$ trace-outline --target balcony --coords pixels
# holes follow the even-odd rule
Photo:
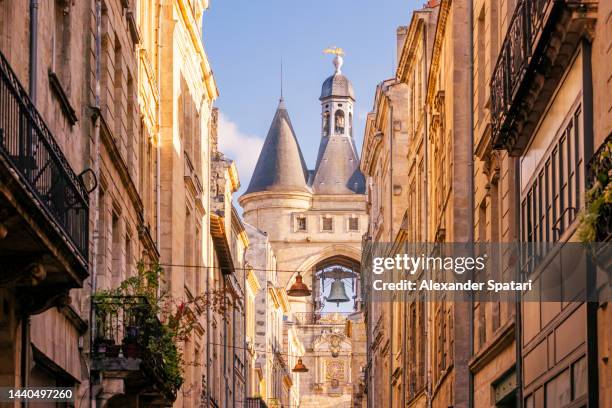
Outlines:
[[[171,405],[175,399],[182,382],[176,375],[179,362],[167,357],[176,354],[176,350],[164,350],[165,344],[163,338],[165,332],[163,326],[147,298],[142,296],[105,296],[94,300],[93,304],[95,319],[95,339],[92,351],[92,366],[94,371],[104,373],[104,378],[123,378],[128,393],[139,394],[151,404]]]
[[[258,397],[247,397],[245,403],[245,408],[268,408],[267,404],[266,404],[262,398]]]
[[[597,2],[581,0],[519,0],[512,17],[491,79],[491,111],[494,147],[507,150],[514,156],[521,154],[569,64],[582,39],[590,36],[596,20]]]
[[[1,279],[4,286],[32,286],[25,277],[32,273],[28,265],[37,264],[43,286],[52,286],[58,288],[80,287],[88,274],[88,220],[89,216],[87,192],[80,178],[75,174],[52,134],[25,91],[4,56],[0,52],[0,225],[7,238],[0,240],[0,268],[4,271]]]

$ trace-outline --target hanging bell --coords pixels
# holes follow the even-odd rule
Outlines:
[[[298,297],[306,297],[311,295],[311,290],[303,282],[301,274],[300,275],[299,271],[294,283],[287,292],[287,296]]]
[[[345,286],[343,280],[337,279],[332,283],[330,293],[328,297],[326,297],[326,301],[336,303],[338,307],[340,303],[346,302],[350,301],[349,297],[347,296]]]
[[[298,358],[298,360],[296,364],[292,370],[292,372],[307,372],[309,371],[307,367],[303,364],[302,359],[303,358]]]

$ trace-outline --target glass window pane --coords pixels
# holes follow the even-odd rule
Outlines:
[[[587,388],[587,369],[586,358],[584,357],[579,360],[573,365],[573,399],[576,399],[586,394]]]
[[[546,384],[546,408],[561,408],[571,402],[570,374],[569,369],[567,369]]]

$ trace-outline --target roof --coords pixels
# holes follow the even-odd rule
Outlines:
[[[353,138],[342,135],[333,135],[328,137],[323,137],[320,144],[314,178],[312,184],[314,192],[318,194],[365,194],[365,178],[359,168],[359,158],[354,143]]]
[[[281,98],[262,148],[249,185],[245,194],[267,191],[296,191],[311,192],[307,184],[308,171],[284,102]]]
[[[321,95],[319,99],[322,100],[331,97],[347,97],[355,100],[353,88],[351,81],[347,77],[340,73],[336,72],[335,74],[327,78],[323,83],[321,91]]]

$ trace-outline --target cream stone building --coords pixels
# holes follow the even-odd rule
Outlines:
[[[368,178],[369,200],[376,203],[376,189],[401,195],[404,189],[390,188],[395,174],[399,185],[408,187],[404,218],[399,225],[391,216],[398,210],[392,198],[369,207],[371,240],[383,243],[388,230],[398,228],[394,244],[403,243],[472,241],[507,248],[506,243],[538,243],[532,256],[517,259],[508,248],[502,252],[498,269],[503,274],[522,272],[537,280],[539,271],[547,267],[542,261],[567,243],[580,241],[610,241],[610,200],[594,214],[592,203],[609,185],[611,140],[609,122],[609,64],[602,63],[610,55],[609,7],[601,2],[511,1],[474,1],[469,4],[442,0],[414,12],[394,79],[386,80],[376,90],[374,111],[368,116],[361,167]],[[368,406],[457,406],[536,407],[608,406],[610,401],[609,330],[609,280],[597,281],[601,302],[548,302],[541,298],[509,303],[500,301],[446,302],[396,298],[392,304],[368,304],[367,318],[381,316],[368,324],[369,345],[367,382]],[[411,114],[396,114],[392,92],[397,83],[407,84],[409,89],[401,103]],[[391,132],[399,139],[400,160],[389,165],[394,150],[385,144]],[[426,98],[419,98],[420,66],[425,66]],[[598,274],[611,265],[600,259],[591,271]],[[575,287],[561,278],[562,293],[574,293]],[[596,290],[591,274],[582,282],[588,290]],[[423,47],[432,47],[431,60],[423,62]],[[407,147],[401,140],[402,130],[408,129]],[[408,167],[406,175],[389,171]],[[403,40],[406,30],[399,28],[398,37]],[[561,277],[568,266],[561,264]]]
[[[123,343],[129,330],[125,319],[111,324],[100,316],[97,302],[90,311],[90,294],[115,287],[135,273],[137,262],[164,264],[164,281],[175,299],[185,302],[204,291],[205,284],[213,279],[216,259],[211,228],[210,191],[212,102],[218,94],[201,40],[201,17],[209,2],[200,0],[140,1],[103,0],[88,2],[34,1],[3,1],[0,5],[0,37],[2,92],[0,99],[0,148],[2,156],[0,235],[3,262],[7,253],[24,261],[10,262],[9,273],[2,276],[2,337],[4,354],[2,369],[3,386],[74,386],[77,404],[112,407],[161,405],[200,406],[203,398],[203,378],[207,378],[206,313],[190,310],[198,321],[192,335],[180,347],[185,357],[182,388],[177,392],[167,385],[163,363],[154,352],[145,359],[129,357]],[[231,261],[235,269],[242,270],[242,255],[249,242],[231,203],[224,215],[229,221],[227,240],[237,255]],[[236,389],[244,389],[244,371],[234,369],[232,357],[232,375],[227,381]],[[244,327],[244,306],[237,302],[229,322]],[[14,127],[17,118],[30,129]],[[244,329],[233,337],[242,344]],[[32,278],[14,280],[21,274]]]
[[[341,72],[342,59],[339,54],[335,60],[336,72],[324,82],[321,95],[321,142],[315,170],[307,170],[284,100],[281,98],[248,188],[239,201],[244,210],[245,221],[256,229],[258,234],[268,240],[275,257],[277,285],[290,293],[291,286],[300,278],[313,290],[310,297],[289,297],[290,311],[283,312],[293,328],[286,327],[288,332],[295,330],[300,341],[304,346],[304,354],[288,358],[301,357],[309,373],[293,373],[291,388],[299,389],[299,397],[291,390],[289,400],[297,400],[301,406],[331,405],[351,406],[352,394],[357,387],[357,380],[352,377],[352,364],[358,364],[350,356],[360,353],[365,365],[365,349],[355,350],[349,338],[343,345],[345,349],[341,357],[325,356],[314,358],[321,351],[315,351],[314,337],[323,335],[326,326],[317,324],[330,284],[340,290],[352,282],[353,300],[347,296],[340,301],[353,301],[356,312],[361,311],[360,280],[361,238],[367,225],[364,177],[358,169],[359,161],[353,139],[354,95],[351,83]],[[307,325],[315,324],[315,329],[304,327],[299,316],[306,316]],[[278,396],[269,395],[269,383],[266,392],[267,401]],[[322,384],[328,392],[320,393]]]
[[[389,256],[406,242],[423,242],[427,233],[426,222],[428,211],[426,190],[429,142],[425,101],[429,68],[437,19],[438,7],[431,3],[422,8],[414,11],[409,26],[397,28],[397,47],[398,63],[396,77],[383,81],[376,89],[373,110],[368,115],[362,152],[361,169],[367,177],[370,220],[368,235],[371,243],[388,243]],[[369,339],[367,382],[368,405],[373,407],[378,399],[385,406],[425,406],[427,393],[426,358],[426,303],[422,301],[422,294],[400,295],[386,302],[373,299],[373,293],[366,298],[367,316],[367,335]],[[371,283],[366,277],[366,284],[369,288]]]
[[[77,289],[88,285],[87,280],[91,272],[91,242],[90,235],[92,215],[89,199],[91,177],[80,177],[92,164],[92,137],[97,116],[93,92],[95,81],[92,75],[96,60],[82,56],[94,55],[92,45],[93,20],[85,17],[93,12],[91,3],[4,1],[0,4],[0,300],[2,306],[0,312],[0,385],[8,387],[18,387],[44,385],[62,385],[73,388],[77,399],[87,395],[88,374],[81,369],[86,357],[88,308],[83,308],[87,298]],[[1,407],[18,407],[21,402],[0,402]]]

